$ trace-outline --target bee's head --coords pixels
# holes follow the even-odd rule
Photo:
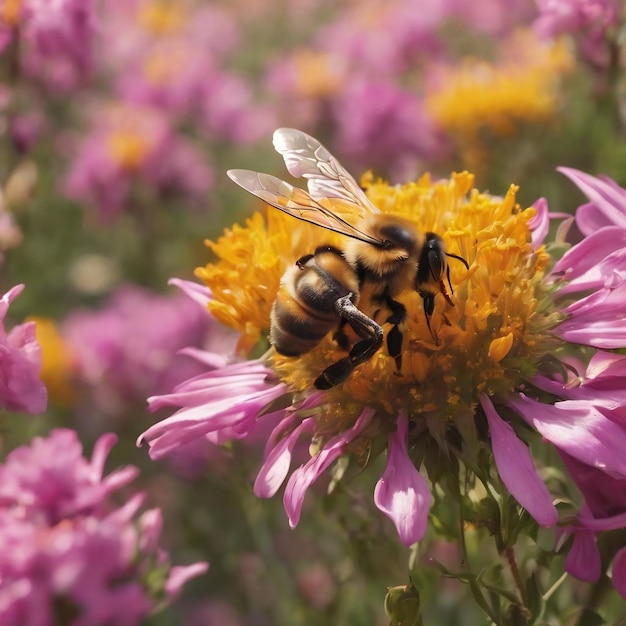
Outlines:
[[[348,260],[357,266],[365,269],[382,278],[395,274],[399,271],[402,266],[417,264],[417,260],[420,239],[416,230],[411,222],[398,217],[383,215],[373,215],[364,226],[363,230],[373,237],[381,242],[379,245],[360,241],[353,241],[347,246],[346,253]]]

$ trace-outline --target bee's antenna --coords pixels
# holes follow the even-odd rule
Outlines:
[[[465,267],[469,270],[469,265],[467,261],[462,257],[448,252],[444,252],[445,255],[449,257],[453,258],[463,263]]]

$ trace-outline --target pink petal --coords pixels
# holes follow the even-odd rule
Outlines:
[[[328,467],[343,453],[346,445],[356,437],[369,423],[375,412],[372,408],[366,408],[351,429],[330,439],[318,454],[293,472],[286,486],[283,501],[290,525],[293,528],[298,524],[305,495],[307,490]]]
[[[548,233],[550,218],[549,214],[548,203],[545,198],[539,198],[533,205],[537,212],[535,216],[529,221],[528,225],[531,231],[532,243],[533,250],[537,250],[543,243]]]
[[[570,178],[592,202],[579,208],[576,215],[576,223],[583,234],[590,235],[601,228],[610,225],[619,226],[622,230],[626,230],[626,191],[620,187],[612,180],[598,178],[572,168],[562,167],[557,169]]]
[[[102,477],[106,461],[110,452],[117,442],[118,438],[116,434],[112,433],[106,433],[100,437],[96,442],[93,449],[91,463],[92,480],[95,482],[99,481]]]
[[[569,282],[558,290],[558,294],[561,295],[579,290],[602,288],[614,273],[626,271],[626,231],[613,226],[603,228],[587,237],[567,251],[552,270],[553,274],[563,274],[563,278]]]
[[[530,453],[526,445],[519,439],[511,426],[500,418],[491,400],[483,393],[480,397],[480,402],[488,421],[494,457],[499,474],[507,488],[515,498],[541,526],[550,527],[554,526],[558,520],[558,514],[548,490],[534,468]]]
[[[626,548],[622,548],[617,553],[612,564],[612,573],[611,577],[614,587],[623,598],[626,599]]]
[[[15,299],[24,289],[25,285],[23,284],[18,284],[5,293],[0,299],[0,320],[3,320],[10,305]]]
[[[304,432],[311,430],[314,424],[313,418],[309,418],[305,420],[288,435],[279,441],[268,453],[255,481],[254,488],[254,492],[256,496],[264,498],[272,497],[278,490],[285,479],[290,468],[293,449],[300,435]],[[277,428],[281,427],[280,423]]]
[[[198,562],[187,566],[175,566],[170,569],[169,575],[165,585],[165,590],[168,597],[171,598],[177,596],[186,582],[191,579],[206,572],[209,568],[209,564],[206,562]]]
[[[428,515],[432,501],[432,494],[426,481],[416,468],[408,455],[408,416],[403,412],[398,417],[396,432],[389,436],[387,462],[382,475],[375,488],[374,499],[377,508],[392,520],[403,544],[409,546],[421,540],[427,528]]]
[[[612,349],[626,347],[626,308],[624,304],[626,300],[626,282],[613,289],[602,289],[584,298],[579,299],[563,311],[571,317],[554,328],[554,333],[566,341],[601,348]]]
[[[601,405],[611,409],[626,405],[626,386],[624,382],[626,378],[626,355],[612,353],[599,350],[591,357],[584,376],[570,380],[565,383],[540,376],[533,377],[533,384],[543,390],[565,399],[578,400],[586,400],[597,406]]]
[[[188,296],[199,304],[204,308],[207,308],[209,302],[212,298],[211,291],[206,286],[190,281],[173,278],[168,281],[168,284],[173,285],[179,288]]]
[[[512,408],[544,437],[559,449],[585,464],[595,467],[617,478],[626,478],[626,430],[612,419],[610,410],[604,407],[596,407],[585,401],[573,400],[558,402],[554,405],[537,402],[521,394],[518,398],[509,400],[508,404]]]
[[[594,582],[599,579],[601,572],[600,554],[596,544],[594,533],[581,529],[575,529],[573,543],[565,561],[565,570],[573,576],[581,580],[589,582]]]

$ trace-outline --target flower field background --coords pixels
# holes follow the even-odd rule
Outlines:
[[[584,626],[626,623],[626,88],[626,10],[621,0],[320,0],[0,0],[0,314],[4,324],[0,359],[0,625],[161,626],[413,625],[536,624]],[[373,360],[327,393],[311,387],[337,350],[328,343],[301,358],[267,357],[270,313],[284,269],[322,244],[344,245],[344,238],[304,227],[235,186],[225,171],[243,167],[293,181],[271,143],[276,128],[298,128],[324,143],[385,213],[406,215],[419,205],[418,232],[435,229],[447,241],[451,295],[476,304],[442,314],[445,302],[437,290],[435,312],[425,326],[421,292],[408,301],[404,364]],[[421,395],[398,379],[424,382]],[[293,454],[296,468],[283,488]],[[492,276],[504,286],[494,297]],[[449,199],[445,211],[431,197]]]

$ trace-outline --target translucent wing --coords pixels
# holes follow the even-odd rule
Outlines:
[[[248,170],[236,169],[227,171],[228,176],[236,183],[244,189],[269,204],[291,216],[343,235],[369,243],[375,246],[383,246],[385,242],[363,232],[345,220],[336,213],[321,204],[305,191],[294,186],[271,175]]]
[[[312,197],[318,200],[325,198],[339,198],[355,205],[355,213],[359,215],[381,213],[370,201],[354,179],[337,160],[318,140],[299,130],[291,128],[279,128],[273,134],[273,144],[277,152],[283,156],[288,171],[295,177],[303,177],[307,179],[307,186]]]

